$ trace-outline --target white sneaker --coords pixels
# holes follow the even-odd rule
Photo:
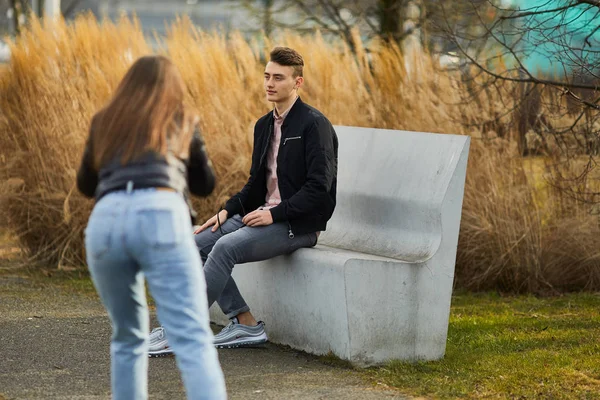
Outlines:
[[[260,321],[256,326],[241,325],[235,316],[228,325],[222,329],[220,333],[216,334],[214,338],[214,343],[217,348],[228,348],[253,347],[267,342],[268,338],[264,329],[264,322]]]

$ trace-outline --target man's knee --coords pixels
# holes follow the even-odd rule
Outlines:
[[[211,229],[207,229],[194,235],[194,240],[199,250],[200,250],[206,247],[212,247],[218,239],[218,235],[210,230]]]
[[[217,240],[210,251],[211,257],[216,258],[224,258],[237,263],[238,254],[237,254],[239,250],[237,244],[233,235],[232,236],[226,235]]]
[[[212,250],[216,254],[222,253],[228,250],[228,246],[229,248],[228,244],[229,240],[223,236],[213,244],[211,252]]]

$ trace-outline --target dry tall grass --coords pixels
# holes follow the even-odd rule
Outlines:
[[[80,16],[73,24],[45,26],[35,21],[11,47],[12,58],[6,74],[0,75],[0,193],[10,228],[15,231],[28,254],[46,263],[80,265],[83,261],[82,231],[93,202],[80,197],[73,185],[91,114],[106,101],[128,65],[138,56],[152,52],[135,22],[98,23],[90,16]],[[509,136],[492,143],[474,140],[470,158],[457,266],[457,284],[470,288],[497,288],[520,291],[527,290],[600,288],[598,253],[598,225],[579,206],[555,192],[540,188],[540,178],[532,179]],[[480,100],[462,104],[468,87],[448,74],[436,71],[434,59],[426,57],[411,61],[410,73],[405,68],[405,61],[398,48],[382,46],[368,57],[360,44],[357,58],[341,43],[327,43],[318,35],[310,37],[289,34],[276,43],[296,48],[305,56],[305,86],[301,94],[304,100],[323,111],[336,124],[462,134],[481,136],[481,131],[468,128],[491,115],[500,115],[508,108],[500,93],[482,93]],[[262,93],[263,56],[275,43],[248,43],[239,35],[224,36],[199,32],[185,18],[172,26],[161,50],[177,63],[190,90],[190,101],[198,107],[203,118],[202,127],[219,179],[214,196],[196,203],[201,219],[210,215],[245,181],[249,167],[253,122],[270,108]],[[492,131],[500,126],[486,127]]]

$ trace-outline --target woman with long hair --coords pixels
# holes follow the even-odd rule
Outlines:
[[[111,385],[114,399],[147,399],[148,337],[149,316],[145,293],[144,279],[156,303],[158,319],[171,333],[169,337],[184,384],[188,399],[225,399],[226,395],[223,375],[220,367],[209,324],[205,282],[199,254],[193,239],[192,228],[194,213],[189,200],[189,193],[202,196],[210,194],[214,187],[215,177],[198,128],[198,117],[184,102],[186,88],[178,69],[168,58],[161,56],[147,56],[139,59],[131,66],[108,104],[94,115],[77,179],[78,188],[85,195],[97,199],[85,232],[86,257],[93,282],[109,315],[113,330],[111,342]]]

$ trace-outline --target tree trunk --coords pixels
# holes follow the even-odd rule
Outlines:
[[[403,33],[403,15],[407,0],[379,0],[378,5],[379,29],[379,35],[387,41],[393,40],[398,41],[401,37]]]
[[[263,3],[264,3],[263,26],[265,33],[266,36],[269,37],[271,36],[273,29],[273,19],[272,15],[274,0],[264,0]]]
[[[10,0],[10,5],[13,12],[12,14],[14,27],[15,35],[19,35],[20,31],[22,15],[24,11],[23,9],[23,5],[21,0]]]
[[[44,8],[44,0],[33,0],[32,3],[32,10],[38,17],[42,17],[43,16]]]

